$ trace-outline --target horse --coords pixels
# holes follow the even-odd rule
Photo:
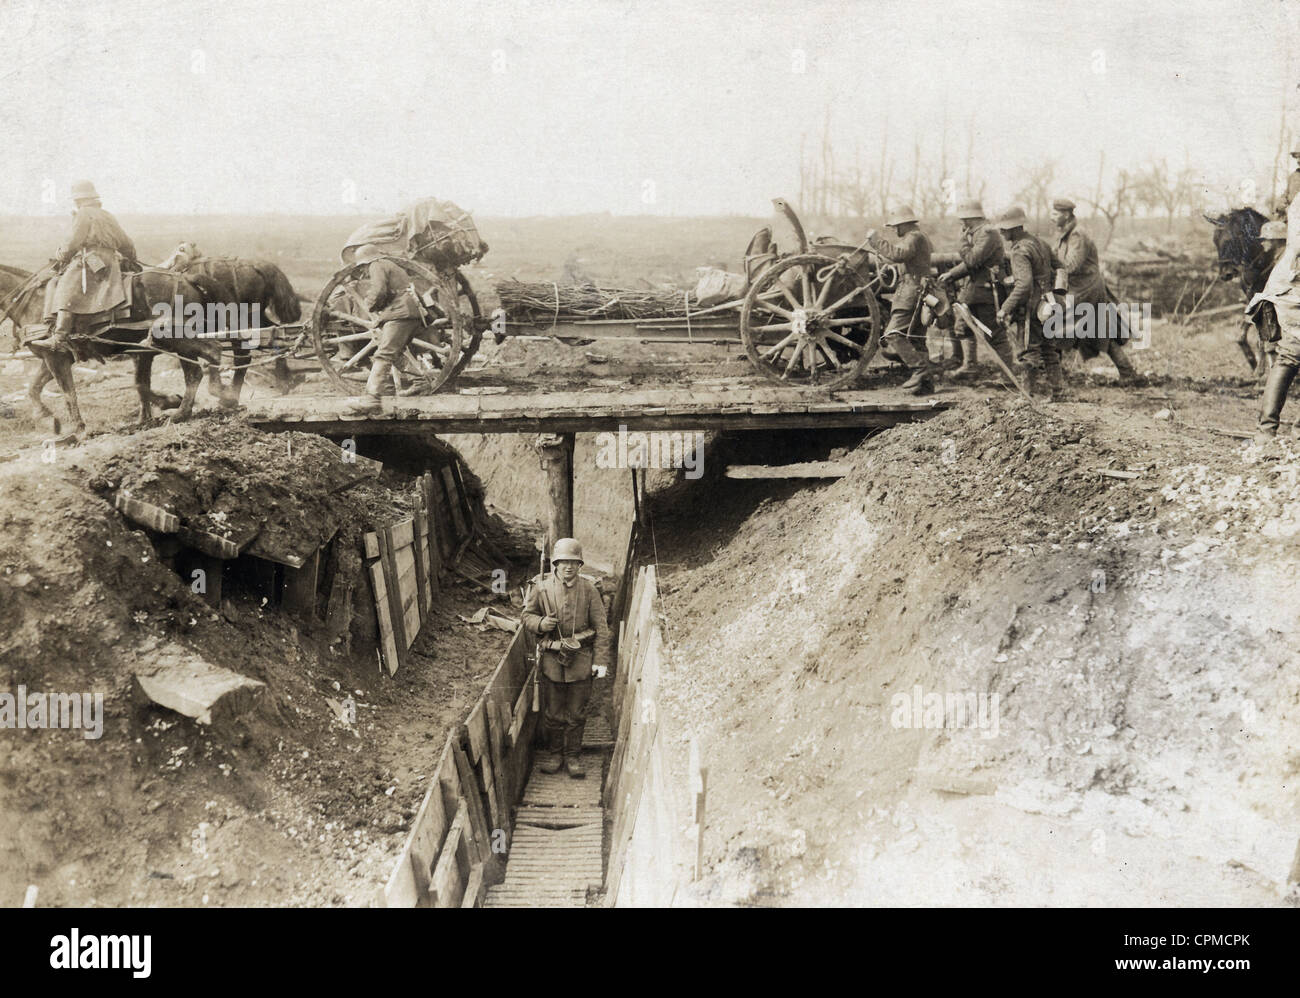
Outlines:
[[[142,272],[122,275],[132,283],[131,303],[125,319],[118,314],[91,328],[88,334],[71,336],[71,350],[56,348],[28,338],[25,344],[44,364],[29,390],[28,397],[37,418],[50,417],[56,435],[62,431],[60,420],[45,406],[40,392],[52,378],[58,382],[73,430],[61,439],[76,440],[87,429],[80,412],[72,370],[74,362],[105,359],[129,351],[133,352],[136,389],[140,399],[139,421],[143,424],[153,419],[153,406],[178,409],[172,420],[185,420],[192,414],[195,396],[206,366],[211,392],[215,385],[223,407],[232,408],[238,405],[238,389],[232,385],[233,396],[220,389],[221,342],[192,335],[205,331],[209,306],[218,303],[220,287],[201,275],[191,277],[148,268]],[[37,326],[44,330],[44,287],[54,275],[42,270],[0,300],[0,323],[9,318],[20,335],[24,329]],[[177,355],[186,384],[184,397],[158,395],[151,390],[152,359],[159,350]],[[191,308],[206,318],[194,326]],[[163,326],[160,314],[171,314],[170,328]]]
[[[259,328],[262,313],[270,315],[276,325],[295,323],[301,319],[300,299],[287,277],[279,267],[269,261],[204,256],[195,242],[187,241],[179,243],[173,253],[160,264],[160,268],[187,275],[199,274],[207,277],[220,286],[221,304],[226,307],[239,306],[253,309],[254,320],[247,328]],[[249,365],[249,352],[234,341],[234,357],[232,388],[238,396]],[[282,394],[287,394],[293,384],[286,358],[281,354],[275,358],[273,369],[276,385]],[[240,313],[241,322],[244,316],[242,307]]]
[[[1218,279],[1226,281],[1238,278],[1247,302],[1265,287],[1271,268],[1271,261],[1262,244],[1259,233],[1262,226],[1268,219],[1252,207],[1234,209],[1217,217],[1203,213],[1204,218],[1214,226],[1213,240],[1218,257]],[[1236,342],[1248,363],[1259,378],[1264,378],[1268,363],[1264,337],[1257,329],[1260,345],[1258,357],[1250,345],[1249,335],[1254,323],[1248,319],[1243,321]]]

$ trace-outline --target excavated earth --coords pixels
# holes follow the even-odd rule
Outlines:
[[[1292,868],[1300,832],[1300,582],[1295,571],[1300,524],[1300,454],[1287,442],[1262,450],[1188,428],[1165,408],[1069,403],[1041,408],[1002,398],[878,434],[844,456],[852,471],[834,484],[806,486],[717,478],[731,458],[724,441],[710,456],[710,484],[660,497],[654,518],[672,665],[661,681],[676,764],[684,776],[689,741],[696,738],[708,776],[704,875],[687,899],[696,904],[1259,905],[1300,903]]]
[[[82,446],[23,452],[0,468],[0,690],[102,693],[105,723],[99,740],[73,730],[0,730],[0,904],[20,904],[28,884],[37,886],[39,905],[366,905],[387,877],[450,729],[474,702],[510,636],[463,623],[487,598],[462,588],[446,587],[412,650],[410,665],[392,677],[381,675],[372,644],[354,639],[374,626],[366,590],[356,587],[342,627],[309,626],[253,593],[228,587],[220,606],[214,608],[161,562],[147,535],[113,509],[108,497],[124,485],[139,497],[167,494],[179,512],[225,536],[238,536],[260,521],[274,527],[267,541],[321,541],[337,526],[343,546],[355,548],[360,531],[410,515],[411,486],[389,472],[347,487],[339,446],[309,434],[263,434],[232,418],[210,417],[129,434],[101,433]],[[268,684],[250,712],[204,725],[147,701],[132,686],[138,666],[212,664]]]
[[[710,439],[702,481],[668,473],[652,478],[652,556],[660,566],[670,661],[663,681],[670,757],[683,778],[692,738],[709,770],[702,879],[678,899],[694,904],[1296,904],[1289,878],[1297,841],[1298,617],[1296,571],[1300,460],[1288,442],[1257,450],[1231,436],[1250,429],[1258,391],[1233,352],[1230,322],[1199,332],[1156,326],[1153,350],[1135,357],[1149,387],[1118,391],[1106,361],[1073,372],[1071,402],[1033,408],[990,386],[942,390],[960,409],[866,438],[842,434]],[[385,679],[373,659],[236,591],[216,609],[192,593],[107,499],[116,487],[183,491],[217,533],[278,507],[288,534],[309,533],[330,515],[349,531],[401,513],[410,488],[392,473],[334,491],[338,447],[303,434],[264,435],[209,411],[187,426],[123,430],[134,407],[127,369],[114,364],[85,379],[81,395],[93,432],[82,446],[48,445],[19,398],[30,363],[0,368],[0,620],[0,687],[104,692],[108,722],[98,742],[71,732],[0,732],[0,903],[16,903],[36,883],[42,904],[366,904],[387,873],[447,732],[476,697],[508,636],[463,625],[484,595],[453,587],[416,645],[412,668]],[[692,368],[677,354],[635,360],[605,346],[505,343],[465,384],[602,388],[735,374],[734,358],[719,354]],[[268,683],[255,711],[234,724],[203,726],[135,698],[130,675],[137,664],[196,657]],[[536,455],[526,437],[456,439],[495,504],[530,521],[540,515]],[[593,468],[594,440],[579,437],[578,517],[600,562],[612,563],[631,502],[627,470]],[[851,473],[826,484],[725,479],[725,465],[825,458],[833,453]],[[966,717],[926,714],[934,693],[976,705]],[[328,703],[352,693],[358,721],[348,725]],[[157,385],[175,391],[180,379],[164,363]]]

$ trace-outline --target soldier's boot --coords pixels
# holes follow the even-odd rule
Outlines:
[[[56,315],[55,321],[48,334],[33,341],[31,341],[47,349],[71,351],[70,336],[74,328],[74,319],[72,313],[61,309]]]
[[[1025,363],[1021,368],[1019,373],[1020,379],[1026,393],[1032,396],[1039,396],[1042,390],[1042,379],[1038,365],[1033,363]]]
[[[542,744],[537,764],[539,771],[548,774],[556,774],[561,768],[563,763],[562,754],[559,748],[559,739],[560,735],[555,726],[543,718],[541,726]]]
[[[1256,443],[1266,443],[1276,436],[1288,392],[1297,373],[1297,365],[1278,360],[1270,371],[1261,402],[1261,408],[1255,438]]]
[[[1044,351],[1043,371],[1047,397],[1053,401],[1059,401],[1066,396],[1066,385],[1061,366],[1059,353],[1052,351]]]
[[[918,350],[903,336],[898,336],[893,343],[893,347],[901,359],[913,372],[901,387],[915,395],[933,394],[934,388],[935,369],[928,355]]]
[[[571,778],[580,779],[586,777],[586,771],[580,759],[583,733],[586,724],[579,723],[568,727],[564,733],[563,749],[565,770]]]
[[[366,386],[365,395],[351,398],[345,406],[345,411],[351,414],[362,414],[376,412],[382,409],[381,397],[386,385],[391,381],[392,363],[385,360],[374,360]]]
[[[973,337],[967,339],[956,339],[958,355],[960,359],[960,364],[952,373],[952,378],[960,378],[968,376],[974,373],[977,362],[977,340]]]
[[[1127,357],[1121,341],[1116,339],[1109,339],[1107,343],[1107,353],[1118,371],[1118,385],[1125,386],[1136,384],[1138,378],[1137,372]]]

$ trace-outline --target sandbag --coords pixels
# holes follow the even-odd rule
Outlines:
[[[736,274],[709,267],[696,268],[698,279],[692,296],[698,307],[708,307],[744,297],[746,290],[746,279],[744,275]]]

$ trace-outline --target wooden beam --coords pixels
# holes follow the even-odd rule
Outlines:
[[[735,479],[828,479],[845,477],[852,469],[852,465],[847,462],[831,461],[797,463],[782,465],[731,465],[726,468],[725,477]]]
[[[573,536],[573,460],[575,437],[573,433],[542,435],[535,444],[541,460],[548,500],[548,552],[557,540]]]
[[[125,492],[119,491],[114,498],[115,508],[132,521],[154,531],[168,534],[175,533],[180,525],[179,516],[153,504],[132,497]]]

